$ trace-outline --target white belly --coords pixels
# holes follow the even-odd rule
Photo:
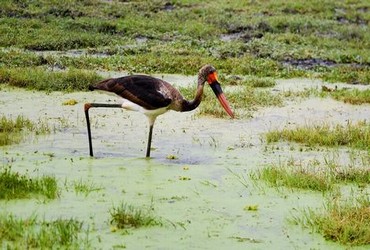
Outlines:
[[[152,110],[149,110],[144,108],[139,105],[128,100],[123,98],[120,98],[119,100],[121,104],[122,108],[132,111],[140,112],[147,116],[149,119],[150,124],[154,123],[155,120],[157,116],[163,114],[168,111],[167,107],[160,108]]]

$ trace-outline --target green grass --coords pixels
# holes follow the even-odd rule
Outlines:
[[[2,242],[2,247],[6,249],[81,249],[89,246],[88,234],[84,237],[80,235],[83,231],[82,227],[83,223],[73,219],[57,219],[53,221],[39,220],[34,216],[32,216],[26,219],[17,218],[11,214],[0,215],[0,242]]]
[[[153,215],[152,208],[139,208],[122,202],[119,206],[115,206],[110,210],[111,220],[111,224],[115,226],[119,229],[136,228],[140,227],[157,226],[162,226],[163,222],[158,218]]]
[[[323,211],[316,211],[312,209],[305,209],[301,216],[295,216],[291,221],[306,228],[310,228],[314,231],[321,234],[325,239],[338,242],[344,245],[354,246],[369,245],[370,243],[370,200],[365,196],[356,200],[352,199],[340,202],[335,200],[330,200],[326,202]]]
[[[59,193],[57,183],[55,177],[48,176],[36,177],[31,177],[25,174],[21,174],[17,172],[12,171],[10,167],[4,167],[0,173],[0,200],[3,199],[9,200],[10,199],[19,199],[36,197],[41,195],[49,199],[54,199],[58,197]]]
[[[351,89],[353,90],[344,89],[340,90],[336,90],[328,93],[333,98],[337,100],[342,101],[345,103],[349,103],[354,105],[369,104],[370,102],[370,89],[365,90]]]
[[[337,157],[329,159],[325,157],[321,163],[317,160],[306,163],[300,162],[293,159],[277,164],[270,164],[259,170],[252,172],[249,176],[254,180],[262,180],[274,187],[283,187],[324,192],[335,190],[340,185],[351,183],[363,187],[370,184],[370,169],[368,169],[368,160],[359,161],[352,158],[349,164],[345,166],[340,164]]]
[[[271,78],[267,78],[249,77],[251,78],[247,78],[243,84],[243,85],[247,85],[256,88],[266,88],[275,86],[276,84],[275,80],[274,80]]]
[[[365,121],[355,124],[349,123],[346,125],[337,125],[333,126],[325,125],[317,125],[298,127],[293,129],[273,130],[265,134],[268,143],[277,142],[281,140],[294,141],[292,142],[302,143],[308,146],[330,146],[328,147],[346,146],[359,149],[368,150],[370,147],[370,124]]]
[[[280,166],[272,165],[268,166],[250,175],[255,180],[264,180],[274,187],[284,187],[324,192],[333,190],[337,184],[350,183],[354,183],[360,186],[370,184],[370,170],[365,168],[350,169],[342,167],[341,169],[332,170],[328,168],[319,170],[311,166],[306,167],[298,166],[300,167],[287,165]]]
[[[254,174],[252,174],[252,179],[260,179],[266,181],[274,187],[282,187],[280,186],[291,188],[304,189],[323,192],[332,190],[334,186],[334,182],[329,178],[331,177],[323,173],[314,173],[311,171],[302,167],[296,168],[284,167],[268,166]]]
[[[88,85],[98,81],[102,78],[95,73],[88,71],[73,69],[66,71],[49,71],[42,68],[0,68],[0,83],[4,83],[11,86],[20,87],[45,91],[71,91],[86,90]]]
[[[0,13],[0,47],[14,48],[0,52],[0,68],[46,66],[51,67],[56,63],[61,67],[95,70],[124,70],[130,72],[195,74],[204,63],[213,63],[219,71],[225,74],[280,78],[306,76],[315,76],[326,80],[368,84],[370,79],[369,66],[369,49],[370,33],[368,29],[369,18],[366,0],[362,0],[347,2],[328,0],[323,5],[316,1],[265,1],[259,2],[237,1],[166,1],[162,0],[137,2],[105,1],[73,1],[61,2],[40,0],[34,1],[17,1],[7,0],[2,2]],[[78,57],[58,55],[46,56],[33,53],[33,51],[57,50],[70,50],[83,49],[91,53],[86,56]],[[95,53],[106,53],[107,57],[98,57]]]
[[[78,194],[83,194],[86,198],[90,193],[99,191],[103,189],[102,187],[92,182],[86,181],[84,181],[80,179],[81,180],[75,181],[73,181],[72,184],[74,188],[75,193]]]
[[[50,131],[49,127],[45,122],[41,121],[37,123],[33,122],[27,118],[20,115],[13,119],[9,118],[5,116],[0,117],[0,146],[3,146],[21,142],[26,136],[31,133],[35,133],[36,135],[49,133]]]

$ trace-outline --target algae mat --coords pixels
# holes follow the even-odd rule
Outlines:
[[[286,103],[283,107],[264,108],[255,112],[253,118],[229,120],[195,116],[196,111],[188,113],[170,112],[158,118],[154,128],[152,159],[144,159],[148,125],[144,115],[121,110],[91,109],[92,130],[95,158],[88,157],[87,133],[83,107],[84,102],[115,102],[114,97],[98,93],[79,92],[75,93],[49,93],[3,88],[0,94],[0,113],[13,118],[20,114],[35,121],[46,120],[54,130],[50,135],[29,138],[20,144],[1,148],[2,166],[11,165],[13,170],[32,175],[52,175],[56,177],[61,191],[59,199],[44,202],[43,198],[0,202],[1,210],[23,218],[35,214],[44,219],[74,218],[84,222],[84,226],[88,229],[91,248],[108,249],[123,247],[130,249],[299,249],[339,249],[339,244],[327,241],[322,236],[291,224],[287,219],[300,208],[322,206],[322,193],[303,191],[278,190],[257,184],[250,180],[249,173],[267,164],[288,158],[297,153],[286,147],[279,150],[269,150],[262,134],[274,128],[323,122],[344,124],[349,121],[357,121],[368,119],[370,112],[370,105],[354,106],[329,99],[314,98]],[[153,213],[163,221],[163,226],[124,230],[118,230],[110,224],[110,208],[123,202],[136,206],[153,208]],[[303,79],[280,81],[274,90],[279,91],[299,86],[319,88],[322,82]],[[75,192],[72,184],[77,182],[92,183],[97,189],[87,194]],[[302,157],[319,157],[322,151],[305,153]],[[62,105],[69,100],[77,100],[77,105]]]

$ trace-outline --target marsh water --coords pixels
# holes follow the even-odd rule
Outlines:
[[[322,193],[273,188],[250,179],[249,174],[265,165],[294,158],[301,161],[316,159],[321,160],[323,155],[339,154],[344,159],[348,158],[346,150],[333,152],[326,150],[315,150],[300,152],[285,142],[276,147],[266,144],[263,133],[273,129],[309,124],[345,124],[349,121],[355,122],[370,118],[370,105],[355,106],[326,98],[299,99],[285,103],[282,107],[259,108],[249,119],[221,119],[196,115],[196,111],[185,113],[168,112],[157,119],[154,129],[152,157],[148,159],[144,158],[147,139],[148,122],[142,114],[116,109],[91,109],[90,113],[95,157],[89,157],[86,124],[83,109],[84,102],[116,102],[115,97],[96,92],[49,93],[7,88],[2,88],[0,94],[0,113],[13,118],[20,114],[34,121],[46,120],[55,131],[47,135],[29,138],[20,144],[1,148],[2,165],[11,164],[13,170],[33,176],[51,175],[56,177],[61,188],[60,198],[48,202],[40,198],[0,202],[1,211],[24,217],[32,215],[47,219],[74,218],[84,222],[84,227],[88,230],[92,248],[111,249],[125,246],[129,249],[330,249],[346,248],[336,243],[327,241],[320,235],[289,222],[289,218],[298,214],[301,209],[322,207],[325,198]],[[152,207],[154,215],[162,219],[165,225],[128,230],[116,230],[110,223],[110,208],[123,202],[139,207]],[[296,90],[302,88],[320,88],[323,83],[317,80],[303,79],[280,80],[273,91]],[[97,189],[87,194],[75,192],[72,184],[77,181],[93,184]],[[196,82],[194,77],[164,75],[165,79],[178,85]],[[77,105],[62,105],[69,100],[77,100]],[[248,205],[257,208],[248,211]]]

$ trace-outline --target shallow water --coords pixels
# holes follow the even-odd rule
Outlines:
[[[90,109],[95,157],[89,157],[86,128],[83,106],[84,102],[115,102],[115,97],[93,92],[62,93],[58,92],[47,93],[4,88],[0,92],[0,113],[15,117],[20,114],[33,120],[45,119],[57,129],[55,133],[30,139],[21,144],[1,148],[2,165],[11,164],[13,170],[34,175],[55,175],[62,190],[59,200],[45,202],[39,199],[8,201],[0,201],[1,211],[27,217],[36,213],[40,218],[53,219],[62,217],[80,219],[90,230],[91,246],[107,250],[119,245],[125,245],[129,249],[268,249],[332,249],[345,248],[336,243],[325,241],[322,236],[288,223],[288,219],[300,209],[307,207],[315,208],[322,206],[324,198],[321,193],[299,191],[279,190],[254,183],[249,179],[248,174],[266,164],[285,160],[291,157],[304,160],[318,158],[331,153],[325,150],[300,153],[283,144],[276,150],[269,149],[263,139],[263,133],[272,129],[305,124],[340,123],[369,119],[370,105],[353,106],[329,99],[312,98],[290,103],[282,107],[263,108],[254,113],[252,119],[218,119],[195,116],[196,111],[185,113],[168,112],[158,118],[154,128],[152,159],[144,159],[148,127],[146,119],[142,114],[119,110]],[[122,202],[149,207],[153,201],[154,213],[165,221],[165,226],[131,230],[128,236],[111,229],[109,210]],[[279,80],[275,90],[280,91],[292,88],[319,87],[322,82],[305,79]],[[72,182],[80,180],[93,183],[102,189],[86,195],[74,193]],[[164,75],[164,79],[180,84],[196,78]],[[61,103],[71,99],[78,100],[78,105],[66,106]],[[245,206],[258,205],[257,211],[245,211]],[[245,178],[242,184],[237,175]],[[346,150],[340,153],[345,158]]]

